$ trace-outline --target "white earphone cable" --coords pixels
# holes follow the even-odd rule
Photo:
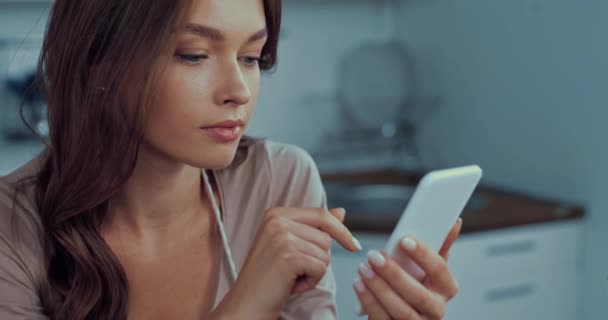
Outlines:
[[[232,285],[237,280],[237,274],[235,264],[232,255],[228,242],[221,215],[220,210],[218,206],[214,194],[206,172],[203,168],[202,174],[204,181],[206,192],[211,203],[219,229],[221,237],[225,255],[229,266]]]

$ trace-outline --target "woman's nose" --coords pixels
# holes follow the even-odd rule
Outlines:
[[[216,103],[219,105],[225,105],[238,106],[247,104],[251,98],[251,92],[246,78],[237,63],[223,70],[223,74],[218,79],[221,83],[216,94]]]

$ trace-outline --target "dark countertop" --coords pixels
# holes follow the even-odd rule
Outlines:
[[[463,220],[463,234],[534,224],[579,219],[584,218],[585,211],[582,206],[557,200],[541,199],[514,192],[501,190],[480,185],[472,196],[483,199],[483,205],[467,206],[461,216]],[[386,171],[322,174],[323,181],[326,185],[331,183],[352,184],[391,184],[415,186],[424,174],[410,174],[398,171]],[[368,232],[391,233],[402,212],[398,211],[387,214],[374,214],[374,212],[358,212],[356,208],[347,208],[348,213],[345,220],[345,225],[354,232]]]

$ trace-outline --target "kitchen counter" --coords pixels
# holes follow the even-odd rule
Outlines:
[[[477,189],[461,216],[463,220],[463,234],[534,224],[579,219],[584,218],[584,209],[581,205],[554,200],[537,198],[481,185]],[[322,180],[329,191],[334,184],[347,185],[385,185],[410,186],[412,191],[424,174],[410,174],[398,171],[386,171],[374,171],[355,173],[322,174]],[[362,210],[356,209],[363,206],[346,207],[347,213],[345,223],[352,231],[365,232],[390,233],[396,224],[405,206],[394,206],[392,210],[386,210],[381,213],[374,212],[369,207]],[[328,203],[332,203],[332,193],[328,191]],[[402,199],[406,203],[407,199]]]

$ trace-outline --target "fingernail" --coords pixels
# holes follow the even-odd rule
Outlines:
[[[369,279],[373,278],[375,274],[371,268],[367,265],[363,263],[361,263],[359,267],[360,272],[367,278]]]
[[[370,261],[370,262],[379,267],[382,267],[386,262],[385,258],[383,257],[381,253],[376,250],[372,250],[368,252],[368,257]]]
[[[360,278],[357,278],[354,283],[355,290],[360,293],[364,293],[366,289],[364,284],[363,283]]]
[[[353,236],[352,239],[353,244],[357,250],[357,251],[361,251],[362,249],[362,247],[359,241]]]
[[[355,312],[358,316],[362,316],[364,314],[363,311],[363,310],[360,304],[358,302],[355,307]]]
[[[459,224],[462,224],[463,223],[463,219],[459,217],[458,220]]]
[[[344,208],[340,207],[335,209],[337,210],[344,216],[346,214],[346,210]]]
[[[412,251],[416,249],[417,245],[415,241],[410,237],[404,237],[406,238],[402,239],[401,243],[404,248],[410,251]]]

